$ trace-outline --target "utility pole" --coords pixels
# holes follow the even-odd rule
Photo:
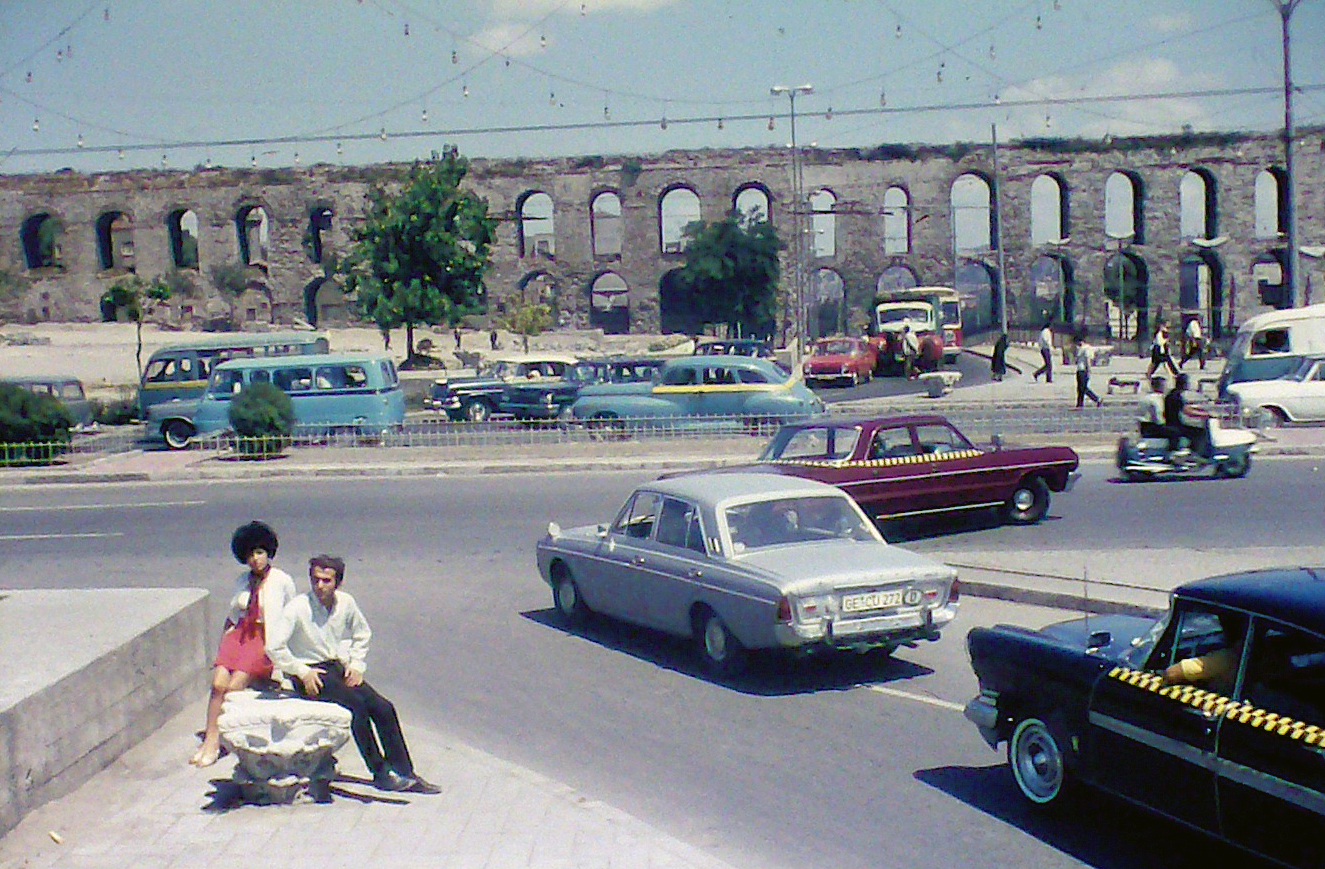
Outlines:
[[[813,94],[813,86],[808,83],[797,86],[776,85],[770,88],[770,94],[774,96],[787,95],[789,100],[790,141],[791,155],[791,177],[793,204],[791,209],[793,242],[792,249],[792,275],[796,309],[793,319],[793,328],[795,332],[795,341],[793,353],[793,371],[800,372],[804,329],[803,269],[804,247],[804,234],[802,230],[802,213],[804,209],[800,157],[796,139],[796,116],[795,101],[798,94]]]
[[[1295,203],[1294,148],[1295,133],[1292,106],[1293,88],[1291,70],[1290,37],[1290,18],[1301,0],[1277,0],[1277,7],[1281,17],[1284,93],[1285,198],[1284,206],[1286,221],[1287,247],[1284,266],[1285,306],[1291,308],[1299,303],[1299,261],[1297,219]]]
[[[1008,329],[1006,271],[1003,240],[1004,232],[1002,205],[1002,178],[999,160],[998,138],[996,124],[991,124],[991,136],[993,147],[994,195],[997,256],[999,275],[999,295],[1000,327],[1001,333],[1006,334]]]

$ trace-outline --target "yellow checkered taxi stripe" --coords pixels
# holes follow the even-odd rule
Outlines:
[[[1236,701],[1226,696],[1189,685],[1164,685],[1161,675],[1117,665],[1107,675],[1138,688],[1171,698],[1181,703],[1225,718],[1314,746],[1325,746],[1325,728],[1262,709],[1246,702]]]
[[[815,467],[879,467],[969,458],[981,455],[983,451],[976,449],[969,449],[940,453],[930,453],[919,455],[898,456],[878,459],[854,460],[798,459],[778,459],[776,464]]]

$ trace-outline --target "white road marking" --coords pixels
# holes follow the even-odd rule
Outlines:
[[[961,704],[933,697],[878,685],[867,685],[868,689],[885,695],[923,703],[947,710],[961,712],[965,707]]]
[[[137,502],[120,504],[57,505],[45,506],[20,506],[0,507],[0,512],[13,512],[57,510],[90,510],[157,507],[177,507],[202,505],[208,502],[201,500],[184,501]]]
[[[125,536],[120,532],[108,532],[106,533],[62,533],[34,534],[0,535],[0,540],[24,540],[47,539],[86,538],[100,538]]]

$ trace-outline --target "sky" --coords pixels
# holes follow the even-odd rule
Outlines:
[[[794,101],[797,144],[869,148],[882,143],[989,141],[993,125],[999,138],[1151,135],[1181,131],[1281,130],[1284,120],[1281,18],[1275,0],[575,0],[0,0],[0,173],[226,166],[358,165],[423,158],[449,144],[477,158],[650,154],[676,149],[789,145],[791,98],[769,93],[772,86],[813,86]],[[1325,124],[1325,0],[1299,0],[1291,22],[1296,124]]]

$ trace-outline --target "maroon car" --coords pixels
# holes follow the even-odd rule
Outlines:
[[[843,488],[870,515],[887,518],[925,515],[947,511],[997,507],[1008,522],[1027,524],[1038,522],[1047,512],[1052,492],[1068,492],[1078,478],[1078,455],[1067,446],[1022,447],[973,445],[952,423],[939,414],[861,418],[821,418],[783,426],[765,448],[755,468],[818,480]]]

